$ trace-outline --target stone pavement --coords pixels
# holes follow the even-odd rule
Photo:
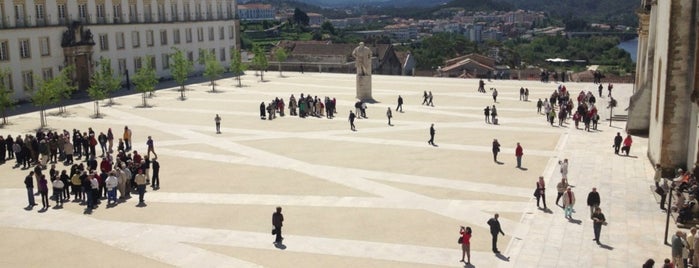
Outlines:
[[[89,257],[81,260],[83,265],[218,267],[458,267],[461,252],[456,240],[460,225],[473,227],[472,267],[639,267],[649,256],[661,261],[670,251],[662,242],[664,219],[650,191],[652,169],[645,156],[646,139],[635,136],[632,157],[615,157],[610,146],[615,133],[623,130],[624,122],[600,122],[599,131],[587,133],[569,125],[562,128],[549,126],[535,110],[536,99],[547,97],[557,85],[528,81],[489,81],[486,88],[497,87],[500,125],[484,124],[481,110],[494,102],[489,94],[476,93],[477,80],[383,76],[374,76],[373,95],[378,102],[368,106],[368,119],[357,120],[357,132],[350,131],[346,116],[354,103],[354,75],[305,73],[286,73],[283,78],[271,71],[263,82],[253,75],[244,76],[242,89],[231,79],[220,79],[215,94],[206,83],[188,85],[187,100],[181,101],[176,89],[162,89],[149,99],[150,108],[140,108],[140,95],[119,97],[115,106],[101,108],[104,118],[92,119],[92,102],[69,106],[65,115],[48,116],[49,127],[57,130],[93,127],[98,133],[111,127],[118,138],[125,124],[134,132],[134,150],[145,151],[146,136],[153,136],[161,165],[162,189],[146,193],[147,208],[138,208],[133,198],[113,208],[100,207],[88,215],[78,203],[67,203],[63,209],[25,210],[26,196],[22,181],[28,170],[13,169],[11,164],[0,165],[0,221],[2,266],[72,265],[75,260],[50,257],[78,252]],[[259,119],[259,102],[302,93],[339,99],[336,119],[283,117],[270,121]],[[555,204],[555,185],[560,179],[557,163],[562,158],[570,158],[569,178],[577,197],[575,221],[570,223]],[[592,187],[598,187],[609,225],[602,229],[603,248],[592,242],[592,226],[584,199]],[[38,112],[9,117],[10,125],[0,128],[1,135],[29,133],[38,126]],[[284,250],[272,245],[270,218],[275,206],[284,206]],[[498,211],[505,234],[498,243],[503,255],[490,253],[490,237],[486,220]],[[532,194],[537,176],[546,176],[549,214],[537,209]],[[615,85],[614,94],[622,107],[614,112],[623,112],[631,91],[631,85]],[[394,109],[399,93],[405,99],[404,113],[393,112],[393,126],[386,125],[386,106]],[[493,163],[490,148],[493,137],[502,143],[501,164]],[[516,141],[524,147],[523,169],[514,169]],[[597,91],[592,84],[565,83],[570,92]],[[420,106],[424,89],[433,91],[435,107]],[[530,88],[530,102],[518,101],[519,86]],[[436,127],[435,148],[426,144],[430,123]],[[218,112],[222,118],[222,135],[215,134],[213,119]],[[597,102],[604,118],[608,117],[605,97]]]

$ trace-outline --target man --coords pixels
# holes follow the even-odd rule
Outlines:
[[[428,144],[433,145],[431,146],[435,146],[434,142],[432,141],[434,141],[434,137],[435,133],[434,124],[431,124],[431,126],[429,131],[430,137],[430,141],[429,139]]]
[[[517,162],[517,164],[516,168],[521,168],[521,161],[523,154],[523,149],[518,141],[515,153]]]
[[[391,124],[392,112],[390,107],[388,107],[386,114],[386,115],[388,119],[388,125],[391,126]]]
[[[572,219],[572,215],[573,207],[575,203],[576,200],[571,188],[569,186],[564,194],[563,201],[563,202],[565,214],[565,218]]]
[[[154,150],[154,141],[153,141],[151,136],[148,136],[147,145],[147,157],[151,157],[150,156],[151,151],[154,155],[154,158],[157,158],[157,154]]]
[[[282,213],[282,208],[280,207],[276,207],[276,211],[277,212],[273,213],[272,219],[272,223],[274,227],[273,233],[276,235],[274,244],[281,244],[283,239],[282,234],[282,229],[284,218]]]
[[[397,111],[399,111],[399,108],[401,113],[403,112],[402,110],[403,102],[403,98],[399,95],[397,100],[398,104],[396,110]]]
[[[34,185],[33,182],[34,173],[35,172],[31,171],[30,172],[25,178],[24,183],[27,190],[28,200],[28,204],[29,202],[28,208],[31,209],[32,207],[37,205],[35,202],[33,190]]]
[[[670,187],[667,179],[663,179],[663,184],[661,184],[660,188],[662,192],[659,193],[661,198],[660,202],[660,206],[661,210],[666,210],[665,206],[667,198],[668,192],[669,194]]]
[[[144,174],[142,169],[138,169],[138,173],[135,177],[135,182],[137,186],[139,197],[139,204],[144,204],[144,196],[146,184],[146,175]]]
[[[594,239],[599,246],[601,244],[599,240],[600,235],[602,226],[606,223],[606,220],[604,215],[599,207],[596,207],[592,216],[593,223]]]
[[[615,154],[619,155],[619,152],[623,139],[618,131],[617,134],[614,139],[614,144],[613,146]]]
[[[678,267],[683,267],[683,260],[682,256],[683,254],[682,252],[684,248],[684,244],[683,240],[684,234],[682,231],[676,231],[675,235],[673,235],[671,242],[671,250],[673,261],[677,266]]]
[[[125,151],[127,151],[131,150],[132,134],[131,130],[127,126],[124,127],[123,140],[125,144]]]
[[[486,123],[490,123],[490,107],[488,106],[486,106],[484,110],[485,121]]]
[[[216,130],[217,134],[221,134],[220,128],[221,118],[218,113],[217,115],[216,113],[215,120]]]
[[[600,83],[598,87],[598,91],[600,99],[602,97],[603,85]]]
[[[111,202],[117,203],[116,194],[117,188],[119,184],[119,181],[114,171],[111,171],[105,181],[105,185],[107,190],[107,205],[110,205]]]
[[[544,210],[546,210],[548,209],[546,204],[545,191],[545,183],[544,178],[543,176],[539,176],[539,178],[536,184],[537,186],[537,194],[535,195],[537,200],[537,207],[540,207],[539,203],[541,199],[542,201],[543,199]]]
[[[157,162],[157,158],[155,158],[151,161],[152,169],[152,182],[151,187],[154,189],[159,189],[159,172],[160,166],[158,160]]]
[[[557,185],[557,194],[556,205],[558,205],[559,200],[560,200],[566,190],[569,186],[569,185],[566,178],[562,178],[560,182]],[[560,205],[559,206],[563,207],[564,206]]]
[[[539,100],[537,102],[537,114],[540,114],[543,106],[543,103],[541,99],[539,97]]]
[[[497,156],[500,151],[500,145],[497,139],[494,139],[492,145],[492,150],[494,162],[498,162],[497,160]]]
[[[693,259],[695,248],[694,246],[697,229],[696,227],[692,227],[690,230],[690,235],[687,236],[687,244],[689,252],[688,257],[688,262],[692,264],[693,265],[688,265],[688,267],[692,267],[696,265],[697,264]]]
[[[350,123],[350,126],[352,131],[356,131],[355,124],[354,126],[354,121],[356,117],[356,116],[350,109],[349,119],[348,119]]]
[[[524,88],[522,87],[520,87],[519,94],[519,100],[522,101],[524,97]]]
[[[592,216],[601,203],[600,196],[595,187],[593,187],[591,192],[588,195],[587,200],[587,204],[590,208],[591,218]]]
[[[497,254],[501,252],[497,249],[497,238],[499,234],[505,235],[501,228],[501,226],[498,220],[499,216],[500,215],[496,213],[493,218],[489,219],[487,222],[490,228],[490,232],[492,236],[492,251]]]
[[[89,176],[89,184],[90,190],[87,194],[88,202],[88,210],[91,210],[96,208],[99,197],[99,182],[97,178],[96,179],[97,174],[92,172]]]
[[[560,171],[562,178],[567,178],[568,168],[568,160],[567,158],[562,161],[563,162],[559,161],[560,169]]]
[[[497,89],[493,88],[492,87],[493,93],[492,91],[492,96],[495,103],[497,103],[497,98],[498,94]]]

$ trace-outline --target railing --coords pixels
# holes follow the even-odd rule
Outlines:
[[[98,24],[106,24],[106,18],[104,17],[97,17],[96,22]]]

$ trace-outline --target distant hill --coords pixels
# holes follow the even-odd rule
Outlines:
[[[498,0],[512,4],[515,8],[520,9],[540,11],[545,11],[552,15],[560,17],[575,17],[584,19],[589,22],[599,22],[628,25],[629,26],[637,26],[637,17],[634,12],[640,5],[640,1],[636,0],[558,0],[554,1],[548,0]]]

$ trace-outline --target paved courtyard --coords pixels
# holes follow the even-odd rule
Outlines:
[[[485,88],[497,87],[499,125],[484,124],[483,107],[494,104],[490,94],[476,93],[477,80],[387,76],[373,76],[373,94],[378,103],[369,104],[368,119],[356,120],[357,132],[350,131],[347,116],[354,104],[354,75],[306,73],[266,73],[264,83],[250,71],[239,88],[233,78],[219,80],[214,94],[206,83],[188,85],[187,101],[180,101],[177,88],[160,90],[147,102],[153,107],[141,108],[140,94],[116,98],[113,106],[100,108],[105,117],[93,120],[93,102],[69,106],[65,115],[48,115],[49,128],[57,130],[92,127],[98,133],[111,127],[118,138],[126,124],[133,130],[134,150],[146,152],[146,136],[153,136],[161,167],[162,189],[145,193],[146,207],[136,207],[136,197],[109,209],[103,204],[90,215],[83,214],[84,206],[67,202],[63,209],[25,210],[27,203],[22,181],[28,170],[13,169],[11,164],[0,165],[0,267],[80,266],[137,267],[462,267],[460,246],[456,242],[460,225],[473,227],[472,267],[639,267],[649,256],[659,261],[669,255],[669,248],[663,245],[664,218],[650,189],[652,169],[645,156],[647,139],[635,136],[630,158],[614,156],[611,146],[615,132],[623,132],[625,122],[600,121],[599,130],[588,133],[570,126],[550,127],[536,111],[536,99],[548,97],[558,84],[529,81],[488,81]],[[337,118],[331,119],[284,116],[271,121],[259,119],[259,103],[300,94],[337,98]],[[569,178],[577,197],[575,221],[565,220],[561,209],[554,204],[559,173],[557,162],[565,157],[571,160]],[[600,247],[593,242],[592,223],[584,200],[593,186],[598,188],[609,224],[603,228]],[[30,133],[39,126],[38,111],[9,118],[10,125],[0,128],[0,136]],[[272,245],[271,215],[277,205],[284,207],[284,250]],[[499,240],[500,256],[491,253],[487,220],[498,212],[505,235]],[[537,209],[532,195],[538,175],[546,177],[549,213]],[[633,85],[615,85],[614,94],[621,106],[615,112],[624,113]],[[394,112],[393,126],[388,126],[385,114],[387,107],[395,108],[398,94],[405,98],[404,113]],[[524,148],[523,169],[517,169],[513,150],[519,141]],[[565,83],[574,96],[582,89],[597,92],[593,84]],[[492,162],[491,143],[496,137],[502,145],[499,164]],[[420,106],[424,89],[433,92],[435,107]],[[518,101],[519,86],[530,88],[530,102]],[[435,147],[427,145],[429,124],[436,124]],[[608,118],[607,97],[597,100],[602,118]],[[222,116],[222,135],[215,132],[214,115]]]

